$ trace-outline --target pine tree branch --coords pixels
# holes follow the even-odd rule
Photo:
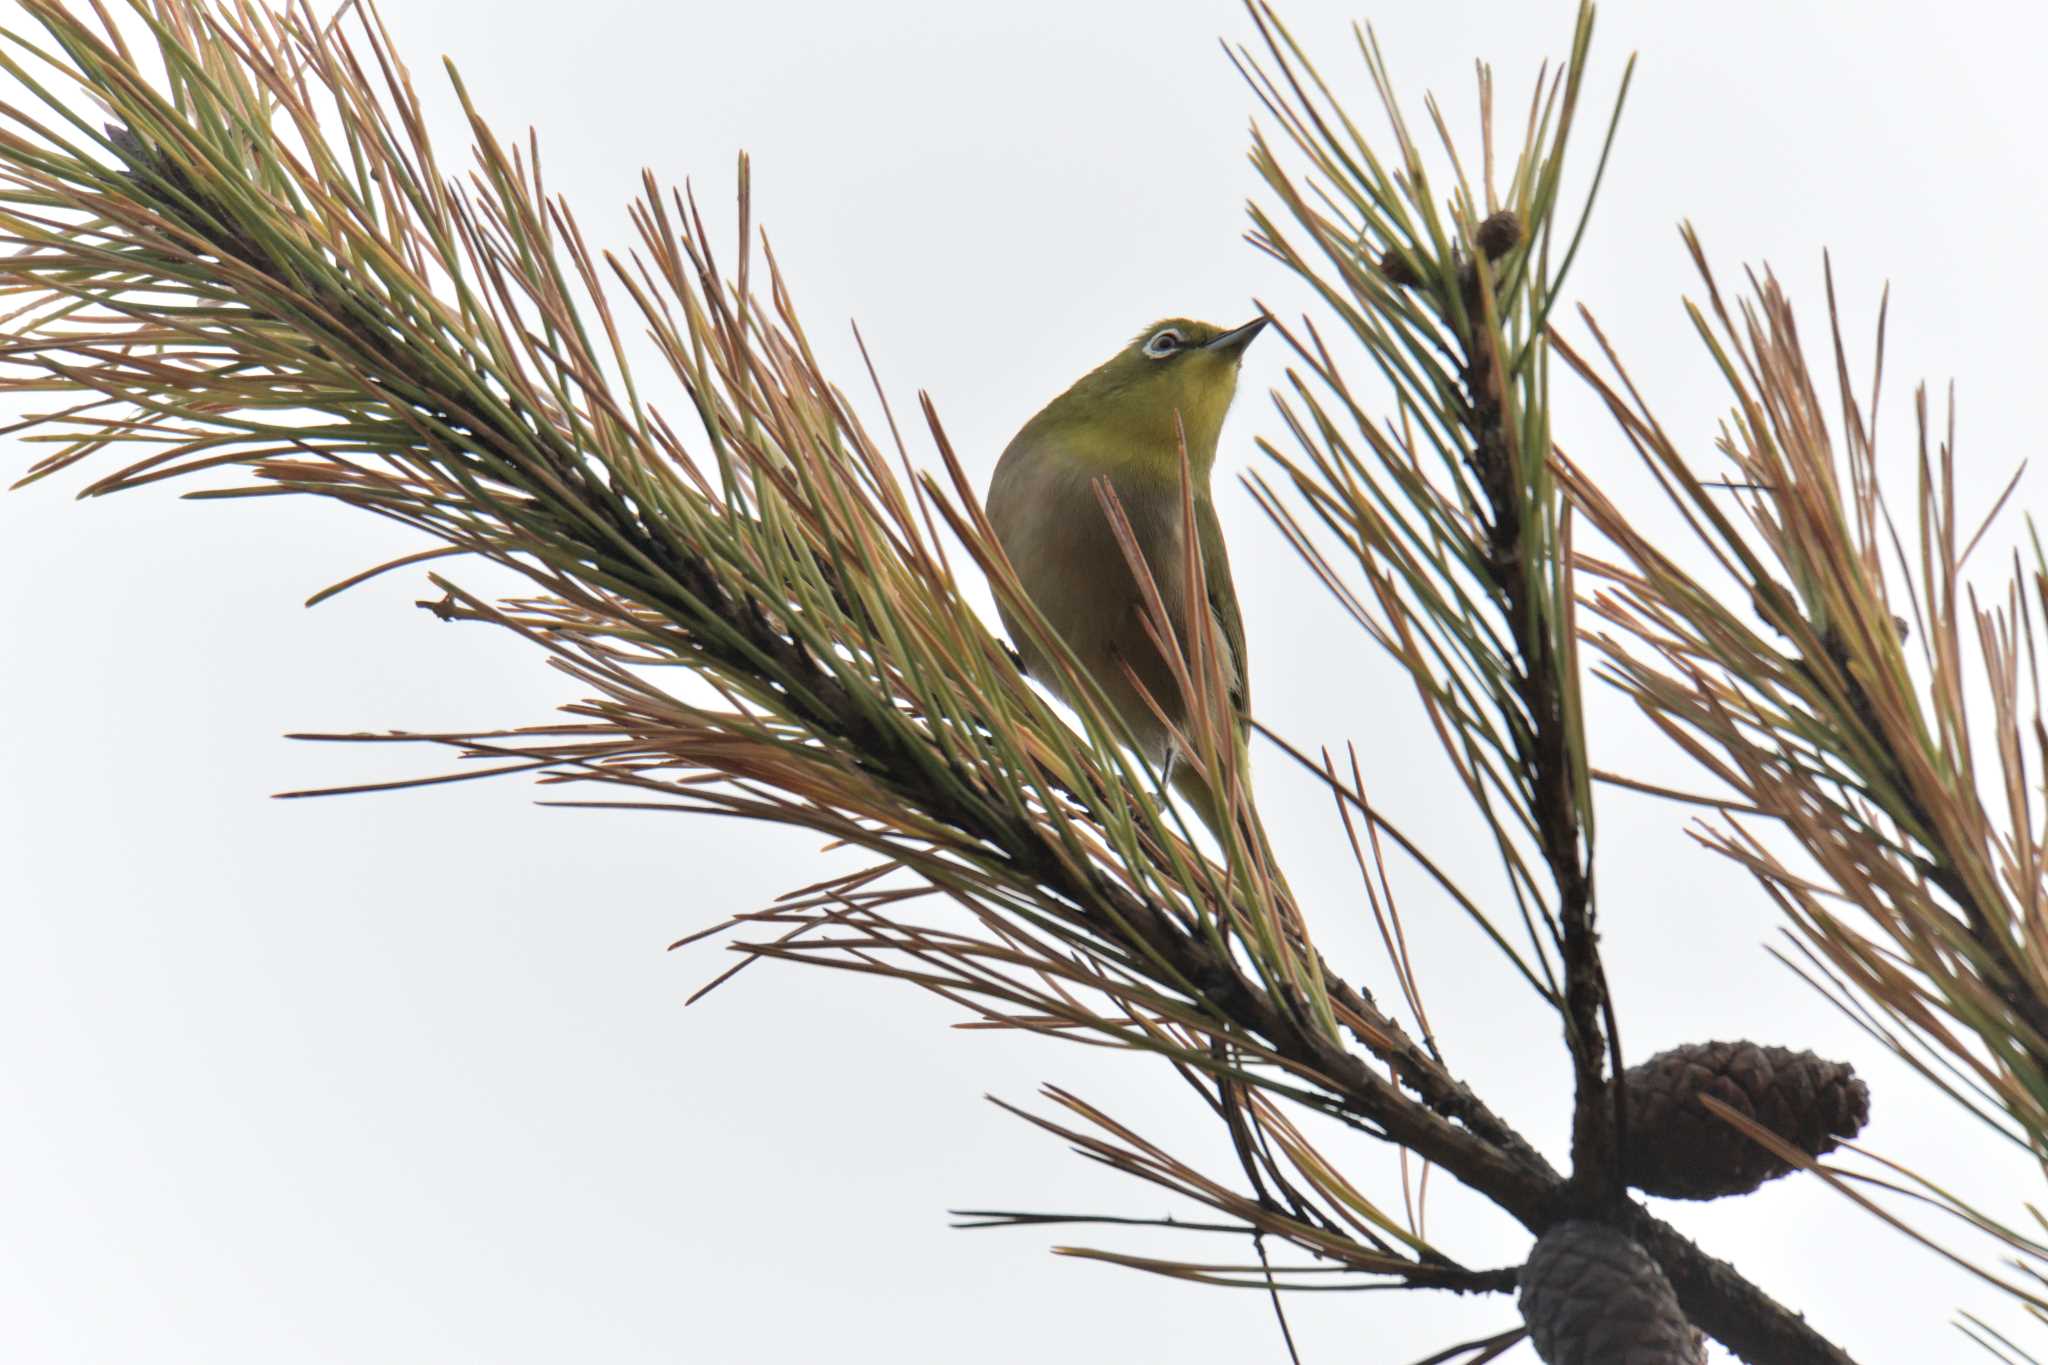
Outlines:
[[[1524,464],[1503,419],[1503,399],[1490,274],[1475,256],[1467,304],[1476,325],[1464,341],[1462,373],[1472,463],[1491,510],[1486,529],[1486,566],[1520,657],[1512,681],[1529,728],[1514,731],[1520,759],[1529,774],[1541,850],[1556,889],[1565,976],[1564,1016],[1575,1086],[1572,1138],[1572,1181],[1588,1213],[1619,1200],[1623,1189],[1619,1154],[1625,1141],[1621,1061],[1595,929],[1586,840],[1578,818],[1584,748],[1575,742],[1566,713],[1562,667],[1540,607],[1542,587],[1534,578],[1548,567],[1523,541],[1523,515],[1530,498],[1519,473]],[[1605,1075],[1611,1049],[1613,1081]]]

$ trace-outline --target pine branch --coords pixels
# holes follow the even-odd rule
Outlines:
[[[1546,992],[1560,1010],[1574,1071],[1573,1182],[1589,1212],[1621,1198],[1621,1063],[1594,920],[1589,777],[1577,698],[1573,570],[1563,504],[1550,474],[1544,328],[1577,240],[1550,266],[1557,190],[1591,40],[1591,9],[1581,9],[1571,59],[1538,94],[1530,130],[1506,197],[1468,182],[1446,135],[1458,175],[1451,223],[1443,222],[1418,148],[1410,141],[1377,45],[1361,40],[1400,152],[1398,174],[1385,171],[1366,149],[1335,134],[1342,112],[1267,6],[1253,5],[1274,76],[1247,50],[1235,60],[1320,183],[1289,173],[1261,137],[1253,158],[1309,247],[1299,247],[1272,217],[1255,208],[1252,240],[1312,284],[1382,365],[1406,417],[1415,415],[1444,470],[1433,480],[1408,428],[1383,436],[1354,397],[1310,323],[1289,338],[1326,395],[1292,374],[1293,396],[1314,420],[1279,402],[1310,466],[1273,454],[1329,528],[1340,533],[1378,599],[1373,610],[1343,580],[1270,487],[1254,482],[1263,504],[1318,574],[1413,675],[1453,761],[1541,914],[1563,962],[1564,985]],[[1482,72],[1482,142],[1493,167],[1490,78]],[[1371,458],[1355,455],[1331,408],[1345,411]],[[1490,789],[1505,790],[1516,806],[1512,824],[1494,813]],[[1539,879],[1513,850],[1525,834],[1545,872]],[[1425,653],[1414,646],[1425,630],[1437,640]]]
[[[1876,421],[1885,334],[1881,307],[1869,395],[1854,392],[1829,269],[1827,298],[1839,413],[1830,423],[1785,294],[1767,270],[1731,310],[1690,228],[1684,234],[1709,300],[1688,308],[1735,401],[1720,448],[1735,477],[1715,480],[1663,430],[1589,315],[1602,366],[1554,340],[1564,358],[1592,384],[1686,521],[1713,568],[1733,579],[1741,609],[1705,589],[1669,543],[1654,543],[1569,459],[1558,463],[1573,500],[1616,550],[1615,562],[1586,562],[1600,588],[1588,598],[1606,677],[1735,794],[1720,823],[1698,827],[1695,837],[1750,871],[1788,918],[1798,952],[1787,962],[1941,1091],[2039,1158],[2048,1138],[2048,837],[2030,806],[2048,757],[2034,644],[2038,608],[2048,609],[2048,559],[2027,571],[2015,557],[2001,604],[1985,609],[1965,582],[1965,561],[2013,490],[2009,483],[1973,534],[1964,535],[1955,500],[1953,435],[1933,436],[1924,389],[1916,397],[1916,558],[1906,555],[1877,461]],[[2036,1240],[1911,1174],[1901,1190],[1992,1238],[2038,1274],[2046,1260]],[[1792,869],[1756,828],[1767,821],[1789,833],[1813,864]],[[1975,1273],[2036,1307],[2037,1288],[1971,1265]],[[1963,636],[1974,626],[1979,666],[1971,670]],[[1970,714],[1973,696],[1990,700],[1989,724]],[[1991,738],[1994,758],[1979,761],[1975,738]]]

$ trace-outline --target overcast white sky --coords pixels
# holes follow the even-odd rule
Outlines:
[[[947,1231],[948,1206],[1170,1213],[1165,1197],[1097,1171],[982,1101],[1057,1080],[1198,1155],[1218,1150],[1204,1113],[1150,1064],[949,1026],[948,1007],[890,984],[764,967],[688,1011],[683,998],[727,963],[714,947],[668,955],[668,941],[817,875],[816,841],[721,823],[540,809],[516,782],[317,802],[273,802],[270,792],[421,772],[434,755],[310,747],[283,732],[531,724],[574,695],[517,642],[412,610],[423,585],[398,574],[309,613],[307,593],[410,546],[381,525],[322,506],[181,504],[158,490],[77,506],[74,480],[0,497],[0,693],[8,766],[0,790],[0,1357],[31,1362],[325,1362],[1242,1361],[1283,1359],[1267,1301],[1050,1257],[1039,1233]],[[851,384],[845,321],[857,317],[900,406],[924,387],[981,476],[1022,419],[1154,316],[1184,312],[1228,322],[1297,296],[1243,242],[1248,96],[1215,44],[1251,31],[1229,0],[1007,5],[390,0],[385,9],[457,163],[460,131],[435,63],[449,53],[500,130],[539,126],[551,176],[596,239],[619,242],[640,166],[694,182],[709,213],[729,204],[734,153],[754,154],[758,203],[813,336]],[[1979,507],[2036,440],[2043,294],[2038,15],[2006,4],[1615,3],[1604,6],[1589,97],[1601,112],[1630,49],[1643,59],[1605,194],[1574,279],[1676,432],[1704,446],[1722,396],[1678,306],[1692,282],[1673,224],[1690,215],[1726,271],[1770,259],[1820,337],[1819,252],[1829,246],[1860,344],[1883,280],[1894,281],[1886,440],[1907,453],[1910,379],[1959,380],[1966,475]],[[1876,1090],[1870,1142],[2014,1213],[2039,1176],[1981,1138],[1764,954],[1776,922],[1758,892],[1688,842],[1673,808],[1610,793],[1602,802],[1600,891],[1625,1044],[1635,1058],[1680,1041],[1746,1035],[1852,1059]],[[1451,860],[1476,844],[1409,693],[1319,593],[1237,487],[1282,357],[1255,346],[1218,472],[1265,720],[1313,742],[1356,742],[1377,794]],[[2016,1312],[1818,1188],[1792,1179],[1742,1201],[1665,1212],[1865,1361],[1970,1359],[1946,1318],[1960,1304],[2016,1328]],[[1411,877],[1399,884],[1433,1016],[1454,1066],[1561,1160],[1568,1075],[1555,1031],[1445,905]],[[1405,94],[1434,89],[1465,118],[1475,55],[1495,62],[1505,103],[1569,37],[1569,4],[1439,2],[1372,13]],[[1331,1294],[1290,1303],[1306,1362],[1401,1362],[1516,1321],[1507,1299]],[[1388,984],[1332,813],[1269,752],[1258,785],[1327,950],[1365,985]],[[1516,1262],[1527,1237],[1440,1180],[1431,1232],[1473,1265]],[[1282,13],[1362,111],[1368,91],[1345,27],[1357,6],[1289,0]],[[1650,776],[1686,775],[1609,696],[1593,717],[1597,760]],[[1557,432],[1581,461],[1632,487],[1619,443],[1582,395],[1561,395]],[[1362,1184],[1390,1192],[1394,1158],[1362,1140],[1336,1148]]]

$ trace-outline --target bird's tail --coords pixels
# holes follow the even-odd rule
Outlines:
[[[1169,779],[1174,790],[1200,818],[1220,847],[1229,847],[1223,831],[1227,805],[1212,788],[1196,765],[1177,757],[1172,766]],[[1237,762],[1238,781],[1245,782],[1249,779],[1248,755],[1241,738],[1238,745]]]
[[[1221,804],[1208,784],[1194,766],[1183,761],[1175,763],[1171,777],[1172,786],[1179,795],[1196,813],[1220,845],[1226,843],[1222,830]]]
[[[1194,765],[1182,761],[1174,763],[1168,778],[1177,795],[1199,816],[1218,846],[1227,855],[1232,842],[1224,836],[1226,807]],[[1261,858],[1267,875],[1285,898],[1292,902],[1292,894],[1284,874],[1269,855]],[[1243,738],[1239,742],[1237,774],[1239,783],[1249,783],[1249,768]],[[1264,840],[1263,831],[1240,823],[1240,845],[1247,846]]]

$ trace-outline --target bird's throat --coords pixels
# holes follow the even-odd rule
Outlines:
[[[1202,411],[1181,414],[1177,431],[1172,410],[1162,414],[1156,412],[1113,415],[1086,423],[1076,423],[1059,433],[1055,443],[1081,463],[1113,477],[1120,486],[1152,486],[1163,489],[1179,487],[1182,445],[1184,438],[1189,471],[1196,488],[1207,488],[1216,453],[1222,414],[1220,410],[1213,417]]]

